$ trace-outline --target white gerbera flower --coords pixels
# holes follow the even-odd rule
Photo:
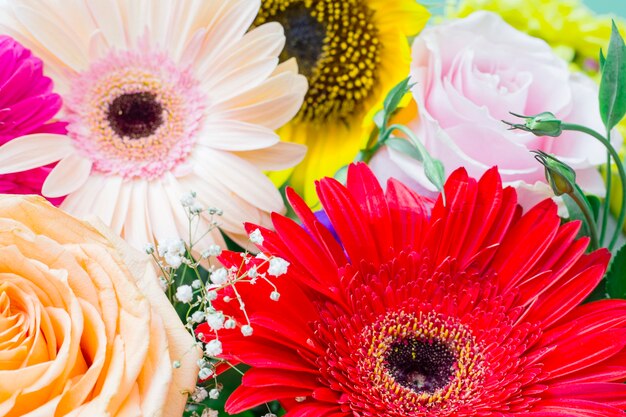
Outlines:
[[[308,85],[291,60],[278,66],[278,57],[285,42],[282,26],[272,22],[248,31],[260,7],[260,0],[63,0],[0,0],[0,32],[13,36],[41,58],[64,101],[61,118],[69,122],[67,135],[38,134],[21,137],[0,148],[0,174],[23,171],[59,161],[43,185],[43,194],[50,197],[68,195],[61,208],[80,217],[96,215],[138,248],[165,236],[186,236],[189,225],[179,197],[189,190],[196,190],[199,205],[222,208],[221,229],[242,245],[248,240],[241,222],[246,221],[269,225],[269,212],[284,210],[281,196],[262,171],[283,169],[295,165],[304,155],[304,147],[281,142],[274,131],[290,120],[300,107]],[[217,229],[203,245],[224,244]],[[208,230],[209,220],[205,218],[201,226]]]

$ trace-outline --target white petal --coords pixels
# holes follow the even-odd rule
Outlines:
[[[217,149],[236,151],[244,151],[262,149],[276,145],[279,141],[278,135],[273,131],[262,126],[235,121],[218,121],[208,123],[198,137],[198,143],[212,148]]]
[[[60,207],[60,208],[78,218],[84,219],[91,215],[92,215],[92,208],[101,191],[102,187],[105,182],[106,178],[100,175],[92,175],[87,180],[83,186],[66,197]]]
[[[122,186],[124,179],[118,176],[102,176],[103,180],[102,183],[98,188],[99,192],[93,203],[92,213],[100,218],[103,223],[110,226],[112,222],[114,215],[120,196]],[[121,230],[115,230],[115,233],[119,234]]]
[[[154,236],[157,241],[168,238],[176,237],[180,235],[176,224],[174,211],[179,211],[181,215],[185,213],[184,209],[180,203],[173,208],[168,199],[168,194],[161,180],[151,181],[148,190],[148,213]]]
[[[75,152],[71,139],[65,135],[49,134],[33,134],[14,139],[8,142],[0,148],[0,174],[19,172],[47,165],[60,160]]]
[[[231,233],[240,234],[245,233],[243,223],[246,222],[258,223],[261,219],[259,211],[250,204],[231,192],[223,185],[219,183],[209,169],[201,165],[197,165],[195,170],[196,174],[184,179],[185,180],[180,183],[197,192],[197,198],[204,206],[218,208],[222,210],[223,214],[218,220],[222,229],[230,235]]]
[[[215,116],[231,120],[239,120],[264,126],[274,130],[282,126],[293,118],[300,109],[308,87],[305,77],[289,72],[283,72],[273,76],[260,85],[228,100],[218,103],[210,109]]]
[[[147,243],[153,242],[153,235],[151,226],[149,221],[147,203],[147,192],[148,182],[144,180],[138,180],[128,183],[131,188],[130,199],[123,230],[122,237],[133,246],[138,249],[144,248]]]
[[[123,180],[120,187],[117,201],[115,204],[114,212],[111,221],[111,227],[117,234],[121,235],[125,224],[133,190],[133,183],[130,181]]]
[[[110,49],[123,49],[128,46],[126,41],[123,18],[120,10],[115,2],[104,2],[100,0],[85,0],[93,17],[107,42]]]
[[[47,177],[42,188],[42,194],[50,198],[65,196],[75,191],[85,183],[90,174],[93,163],[89,160],[82,157],[74,153],[61,160],[54,168]]]
[[[86,47],[80,43],[80,37],[72,35],[68,27],[59,24],[51,17],[40,10],[28,7],[18,6],[14,9],[17,18],[30,32],[34,38],[65,64],[69,67],[77,71],[87,68],[89,64]]]
[[[209,92],[211,101],[222,101],[234,96],[239,95],[259,85],[271,75],[278,64],[278,57],[269,57],[262,59],[251,61],[246,64],[236,68],[229,68],[225,66],[224,70],[211,76],[200,74],[199,79],[204,80],[203,89]]]
[[[284,209],[284,204],[279,192],[267,176],[251,164],[244,160],[227,152],[198,148],[197,154],[202,163],[198,165],[204,165],[211,167],[211,171],[219,174],[215,178],[232,192],[236,194],[244,200],[261,210],[270,212],[274,211],[279,212]]]
[[[261,170],[266,171],[280,170],[292,167],[296,165],[303,160],[307,150],[306,146],[299,144],[284,142],[280,142],[271,147],[245,152],[237,152],[237,156],[241,157]]]
[[[214,14],[211,21],[206,26],[208,31],[204,48],[206,54],[201,61],[197,63],[199,68],[207,68],[215,64],[215,57],[220,55],[223,51],[229,48],[237,41],[243,37],[250,27],[256,17],[260,7],[260,0],[231,0],[227,2],[213,2],[221,5],[219,12]]]

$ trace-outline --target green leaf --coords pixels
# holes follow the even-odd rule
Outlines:
[[[405,139],[392,137],[385,141],[385,145],[389,146],[391,148],[409,156],[421,162],[423,161],[423,156],[418,148]]]
[[[600,50],[599,56],[600,72],[602,72],[606,61],[606,57],[604,55],[602,50]]]
[[[607,292],[610,298],[626,299],[626,245],[623,245],[614,256],[606,276],[606,284]]]
[[[585,195],[586,199],[588,202],[590,207],[591,207],[594,218],[597,221],[598,220],[601,206],[601,201],[597,196],[589,195]]]
[[[626,46],[614,22],[608,51],[603,67],[599,96],[601,117],[608,132],[618,123],[619,123],[626,113]]]
[[[374,115],[373,120],[376,126],[380,129],[382,129],[385,123],[385,121],[386,115],[385,110],[380,110]]]
[[[409,85],[409,78],[406,78],[394,87],[387,95],[384,101],[384,110],[387,117],[390,117],[393,112],[397,109],[401,101],[404,96],[410,89],[412,85]]]
[[[571,196],[565,194],[561,196],[566,206],[568,213],[568,217],[567,221],[581,221],[581,227],[578,233],[577,238],[586,237],[590,236],[589,226],[583,213],[581,209],[572,198]]]

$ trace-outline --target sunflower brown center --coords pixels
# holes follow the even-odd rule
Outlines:
[[[386,356],[386,364],[388,371],[399,384],[418,393],[431,393],[446,386],[454,376],[454,367],[456,363],[456,357],[447,345],[439,341],[432,341],[409,338],[396,342],[390,346]]]
[[[161,104],[157,99],[155,94],[147,92],[139,92],[137,93],[129,93],[123,94],[114,99],[109,105],[107,115],[107,119],[115,133],[121,137],[136,139],[147,137],[155,133],[158,128],[163,124],[163,108]]]
[[[309,89],[299,116],[306,121],[344,121],[354,116],[364,109],[377,81],[376,74],[380,61],[380,46],[377,29],[373,21],[374,13],[363,0],[263,0],[261,9],[256,20],[256,25],[271,21],[277,21],[284,26],[287,40],[285,49],[282,55],[282,59],[295,58],[298,62],[301,72],[309,79]]]
[[[277,21],[284,27],[286,39],[286,45],[281,57],[284,61],[294,56],[298,63],[300,72],[306,76],[311,77],[322,54],[324,40],[326,35],[324,26],[310,14],[309,10],[301,3],[295,3],[288,6],[282,14],[276,16]]]

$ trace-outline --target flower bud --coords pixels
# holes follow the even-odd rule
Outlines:
[[[534,151],[536,160],[538,161],[544,166],[546,178],[550,185],[555,195],[559,196],[565,194],[571,194],[575,191],[576,175],[572,168],[552,156],[541,151]]]
[[[533,116],[525,116],[512,113],[510,114],[524,119],[524,124],[512,124],[514,123],[504,122],[510,126],[510,129],[518,129],[530,132],[537,136],[546,136],[557,137],[561,135],[562,131],[562,122],[552,113],[548,112],[544,112]]]

